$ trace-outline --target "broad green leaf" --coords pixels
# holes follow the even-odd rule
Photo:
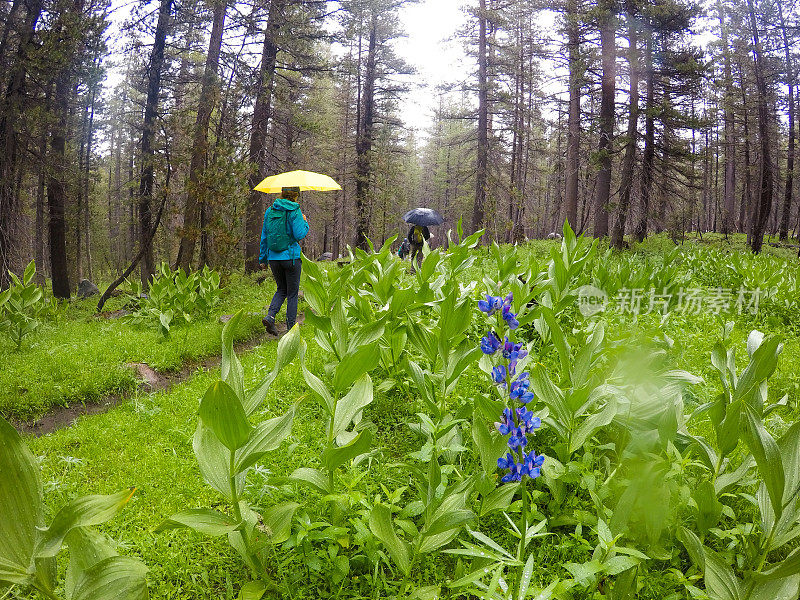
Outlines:
[[[100,561],[84,572],[82,576],[76,583],[73,595],[71,600],[144,600],[148,598],[148,594],[145,576],[148,570],[141,561],[126,556],[113,556]]]
[[[407,544],[397,536],[392,523],[390,508],[382,504],[376,504],[370,513],[369,520],[369,527],[371,531],[381,542],[386,549],[389,555],[404,575],[408,575],[410,570],[410,563],[409,550]]]
[[[635,600],[637,593],[636,577],[638,569],[634,567],[622,572],[615,578],[611,595],[609,600]]]
[[[347,394],[338,400],[333,417],[332,428],[332,437],[336,437],[348,428],[355,417],[360,412],[373,401],[373,386],[372,381],[368,374],[363,374],[355,383]],[[377,354],[377,348],[373,351]]]
[[[428,537],[434,536],[446,532],[459,529],[466,524],[474,520],[475,514],[469,509],[462,508],[448,511],[440,516],[427,528],[423,532],[423,536]]]
[[[471,431],[473,440],[478,450],[482,465],[485,472],[490,475],[497,471],[497,460],[507,452],[507,442],[506,438],[500,435],[492,435],[486,423],[483,422],[477,410],[473,416],[473,424]]]
[[[800,590],[800,576],[794,575],[786,578],[757,582],[746,600],[797,600]]]
[[[100,561],[118,554],[115,549],[112,540],[103,534],[90,528],[78,527],[71,530],[64,540],[69,550],[69,560],[64,584],[67,598],[72,598],[75,587],[85,572]]]
[[[26,572],[31,562],[34,550],[36,526],[42,524],[41,508],[42,490],[38,463],[15,429],[0,416],[0,508],[0,578],[10,579],[19,570]]]
[[[322,456],[322,463],[328,470],[332,471],[356,457],[369,451],[372,440],[372,433],[368,428],[359,433],[355,438],[345,445],[340,447],[331,446],[325,449]]]
[[[777,442],[780,452],[785,474],[784,496],[783,501],[784,505],[788,505],[792,498],[796,498],[800,493],[800,421],[793,424]]]
[[[244,378],[242,366],[234,350],[234,335],[242,316],[242,311],[240,310],[224,325],[222,333],[222,349],[221,372],[221,379],[231,387],[239,398],[244,398]]]
[[[380,321],[375,321],[364,326],[359,329],[353,334],[348,343],[347,354],[352,355],[355,351],[364,346],[368,346],[372,347],[384,334],[384,324]]]
[[[574,452],[583,446],[586,441],[599,429],[608,425],[612,422],[617,413],[617,404],[616,399],[613,395],[609,395],[604,406],[599,412],[589,415],[581,424],[574,433],[570,442],[569,451]]]
[[[279,544],[285,542],[289,537],[291,533],[291,525],[293,517],[300,504],[295,502],[288,501],[272,506],[265,511],[263,515],[263,521],[270,535],[270,539],[273,544]]]
[[[235,451],[246,443],[252,431],[252,427],[248,421],[241,402],[231,387],[223,381],[218,381],[209,387],[200,404],[199,415],[204,425],[210,428],[222,444],[230,450]]]
[[[784,477],[784,470],[778,445],[762,424],[760,416],[755,415],[752,409],[748,407],[745,410],[748,422],[748,428],[747,443],[755,459],[771,500],[773,511],[779,517],[783,509]]]
[[[111,495],[90,495],[81,497],[71,502],[58,511],[50,527],[42,531],[37,541],[36,555],[40,557],[51,557],[56,555],[60,549],[65,537],[73,528],[97,525],[106,522],[119,512],[134,494],[135,488],[129,488]]]
[[[784,559],[781,562],[758,574],[758,577],[763,577],[773,579],[778,579],[791,576],[800,573],[800,548],[796,548]]]
[[[291,407],[284,415],[266,420],[255,427],[246,443],[236,453],[234,473],[241,473],[255,464],[269,452],[276,450],[291,432],[295,408]]]
[[[30,284],[36,272],[35,263],[32,259],[26,267],[24,271],[23,276],[22,283],[26,286]]]
[[[29,583],[30,577],[27,571],[27,569],[1,558],[0,559],[0,582],[15,585],[25,585]]]
[[[322,407],[327,411],[329,416],[333,416],[335,405],[335,401],[333,397],[324,382],[310,371],[304,363],[302,366],[302,370],[305,381],[319,400]]]
[[[241,527],[241,523],[237,521],[230,516],[211,509],[200,508],[182,511],[173,515],[158,525],[154,531],[158,533],[174,529],[190,528],[202,534],[216,537],[235,531]]]
[[[609,559],[604,562],[604,573],[610,576],[614,576],[629,570],[638,565],[640,561],[636,558],[629,556],[618,555]]]
[[[700,535],[704,535],[708,530],[716,525],[722,513],[722,505],[717,498],[717,494],[711,481],[706,480],[699,484],[695,489],[692,494],[698,508],[698,515],[697,524]]]
[[[276,374],[293,361],[294,361],[301,348],[302,341],[302,336],[300,330],[299,325],[295,324],[289,332],[281,337],[278,343],[276,358],[276,363],[272,371]]]
[[[324,495],[332,493],[328,476],[320,471],[312,468],[304,467],[300,467],[291,473],[288,478],[290,481],[305,485],[309,485],[320,493]]]
[[[704,546],[703,550],[705,566],[705,581],[706,589],[715,600],[739,600],[742,598],[740,590],[740,584],[731,567],[720,555]]]
[[[193,439],[193,448],[201,474],[206,482],[230,501],[232,501],[230,485],[230,452],[220,441],[211,429],[199,420]],[[243,491],[244,478],[241,474],[236,477],[237,495]]]
[[[269,588],[265,582],[258,580],[248,582],[243,585],[238,596],[238,600],[261,600]]]
[[[342,393],[348,387],[364,375],[375,368],[378,364],[380,359],[380,351],[376,342],[368,346],[362,346],[344,356],[335,369],[333,381],[333,386],[337,393]]]
[[[513,502],[513,497],[519,486],[518,482],[512,482],[499,486],[483,499],[480,509],[480,516],[482,517],[497,510],[507,510]]]

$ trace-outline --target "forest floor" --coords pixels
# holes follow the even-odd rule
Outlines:
[[[41,456],[46,502],[51,512],[79,495],[112,492],[132,485],[137,488],[128,508],[102,528],[129,554],[139,556],[149,568],[151,598],[233,599],[248,575],[240,559],[223,538],[209,538],[185,531],[154,534],[153,529],[171,514],[189,507],[219,506],[219,495],[203,482],[192,448],[199,398],[221,374],[215,362],[202,359],[220,353],[221,315],[241,310],[246,312],[235,338],[251,341],[240,347],[246,389],[256,385],[275,364],[277,344],[260,336],[260,312],[273,291],[268,285],[258,285],[244,278],[232,279],[213,318],[177,330],[166,340],[154,331],[117,320],[97,319],[92,313],[93,304],[74,303],[19,353],[1,349],[0,410],[17,418],[32,418],[59,404],[90,403],[110,393],[126,392],[125,400],[101,414],[81,416],[71,425],[39,437],[25,436],[35,456]],[[609,314],[606,320],[607,337],[634,346],[662,341],[669,364],[702,377],[705,382],[693,387],[688,401],[702,404],[717,395],[721,387],[709,360],[725,319],[709,312],[638,315]],[[373,445],[382,449],[383,459],[370,465],[366,496],[409,484],[391,465],[418,448],[417,436],[407,425],[419,407],[394,391],[382,392],[377,372],[375,400],[364,412],[378,430]],[[774,401],[788,394],[788,409],[773,418],[786,421],[798,419],[800,390],[800,315],[769,308],[755,315],[735,315],[731,337],[740,370],[746,363],[745,340],[752,329],[783,335],[784,349],[776,372],[770,381],[769,396]],[[295,417],[289,448],[274,453],[248,476],[245,493],[256,506],[272,505],[276,500],[309,495],[294,484],[274,485],[275,478],[287,475],[297,466],[319,463],[320,407],[303,404]],[[356,574],[337,593],[323,575],[298,566],[296,555],[277,554],[269,572],[275,581],[292,581],[292,598],[373,597]],[[261,420],[286,412],[308,390],[298,363],[283,369],[255,418]],[[561,545],[553,536],[540,539],[535,579],[545,586],[547,571],[563,573],[563,564],[583,560],[577,547]],[[698,286],[710,294],[725,283],[730,269],[702,255],[691,265],[681,267],[687,285]],[[638,598],[657,600],[687,597],[670,572],[651,570]],[[440,583],[452,574],[457,562],[451,555],[430,554],[414,568],[418,583]],[[171,373],[171,385],[151,390],[138,386],[138,377],[125,363],[140,362],[162,373]],[[613,259],[637,262],[662,255],[674,245],[662,237]],[[305,364],[314,372],[324,372],[325,353],[315,346],[313,327],[307,324],[300,329],[309,347]],[[490,388],[477,367],[464,374],[455,395]],[[697,246],[710,246],[717,257],[737,252],[743,243],[706,236]],[[542,261],[559,245],[555,242],[532,242],[524,251]],[[463,277],[465,283],[478,280],[491,259],[483,252],[480,259]],[[796,261],[794,248],[769,248],[770,261]],[[546,364],[557,359],[540,357]]]

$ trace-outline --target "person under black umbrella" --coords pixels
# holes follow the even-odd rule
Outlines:
[[[431,235],[428,225],[440,225],[444,222],[444,218],[435,210],[426,208],[418,208],[408,211],[403,217],[404,221],[412,225],[407,236],[411,249],[411,261],[413,266],[416,258],[417,267],[421,265],[423,253],[422,252],[425,242],[429,240]]]

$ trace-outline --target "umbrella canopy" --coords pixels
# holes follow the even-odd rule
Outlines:
[[[326,175],[308,171],[296,170],[268,177],[261,181],[254,189],[266,193],[280,193],[284,187],[299,187],[301,191],[324,191],[341,190],[341,186],[330,177]]]
[[[430,226],[441,225],[444,221],[444,217],[435,210],[427,208],[415,208],[404,214],[403,218],[405,222],[422,226]]]

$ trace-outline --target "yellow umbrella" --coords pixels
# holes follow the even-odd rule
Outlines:
[[[267,177],[258,184],[254,189],[266,193],[280,193],[284,187],[299,187],[301,191],[324,191],[341,190],[341,186],[330,177],[326,175],[308,171],[296,170]]]

